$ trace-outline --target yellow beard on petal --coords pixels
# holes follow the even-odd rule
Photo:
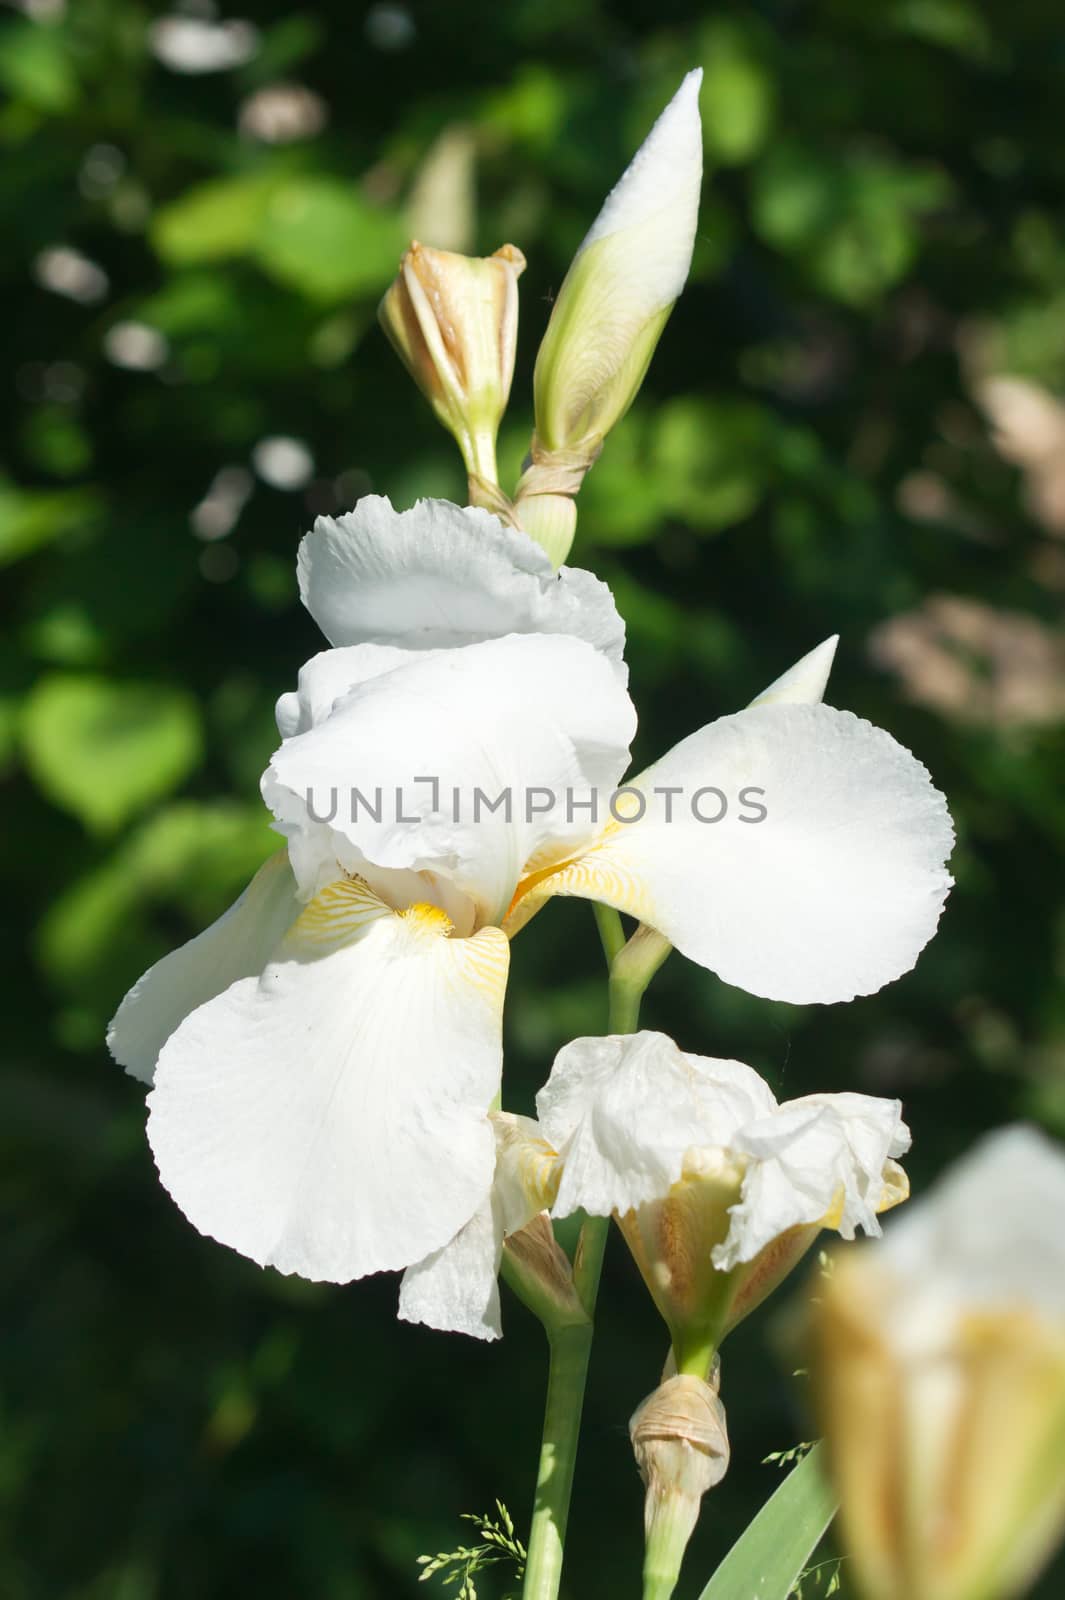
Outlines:
[[[418,902],[407,907],[397,914],[410,926],[411,931],[429,937],[448,937],[454,930],[454,924],[450,917],[440,907],[427,902]]]

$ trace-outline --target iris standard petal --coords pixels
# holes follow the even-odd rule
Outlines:
[[[384,496],[365,496],[350,513],[335,519],[322,516],[300,545],[298,565],[301,600],[332,644],[345,647],[369,641],[415,649],[461,646],[514,633],[564,634],[584,639],[607,656],[621,674],[625,631],[608,587],[587,571],[563,567],[557,574],[540,546],[524,533],[507,527],[488,511],[431,499],[419,501],[408,511],[398,513]]]
[[[597,832],[586,797],[599,791],[601,813],[625,765],[636,713],[607,658],[584,641],[562,636],[512,635],[506,638],[416,657],[360,684],[318,726],[283,743],[263,780],[263,795],[291,840],[301,833],[324,848],[293,849],[293,863],[308,893],[317,885],[302,878],[304,858],[320,873],[323,851],[356,871],[361,860],[383,868],[411,868],[440,873],[477,904],[480,924],[501,921],[524,869],[564,859],[589,843]]]

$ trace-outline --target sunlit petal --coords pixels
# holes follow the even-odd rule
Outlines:
[[[642,819],[613,825],[593,850],[538,887],[539,898],[550,892],[595,898],[649,923],[686,955],[754,995],[800,1003],[843,1001],[875,991],[911,968],[935,930],[951,881],[944,865],[954,839],[946,804],[921,764],[885,732],[850,714],[821,705],[763,705],[717,721],[688,738],[633,783],[647,801]]]
[[[321,517],[299,548],[300,597],[331,644],[342,646],[370,642],[420,649],[465,645],[514,633],[565,634],[584,639],[605,654],[621,672],[625,632],[608,587],[586,570],[564,568],[556,574],[542,548],[526,535],[506,526],[485,509],[461,508],[443,500],[421,500],[406,512],[396,512],[385,496],[362,497],[353,511],[336,519]]]
[[[737,1128],[775,1110],[776,1102],[766,1083],[751,1068],[739,1062],[685,1055],[666,1035],[646,1031],[631,1037],[580,1038],[565,1046],[557,1055],[549,1080],[537,1097],[538,1117],[545,1136],[558,1151],[564,1168],[553,1212],[561,1217],[581,1208],[598,1215],[625,1212],[666,1193],[682,1174],[686,1154],[693,1146],[727,1147]]]
[[[597,830],[583,801],[593,791],[603,791],[602,810],[624,767],[636,714],[609,661],[589,644],[569,636],[515,636],[416,657],[359,685],[317,727],[286,741],[276,753],[262,785],[265,799],[291,839],[302,834],[322,845],[312,853],[316,872],[327,856],[358,872],[363,859],[378,867],[437,871],[478,905],[480,923],[496,923],[504,916],[522,872],[532,860],[558,861],[590,842]],[[293,863],[305,891],[317,887],[305,878],[304,852],[293,850]],[[492,810],[501,795],[510,803]]]
[[[258,975],[300,912],[295,883],[285,852],[278,852],[261,868],[239,899],[210,927],[153,965],[125,996],[108,1029],[107,1042],[115,1058],[132,1075],[150,1084],[160,1050],[179,1024],[199,1006],[216,997],[239,979]]]
[[[164,1184],[195,1227],[257,1261],[310,1278],[342,1282],[380,1270],[406,1267],[447,1243],[489,1194],[495,1146],[485,1113],[498,1089],[501,1066],[500,1025],[508,956],[506,939],[492,928],[469,939],[449,938],[447,918],[438,909],[419,905],[398,916],[360,884],[343,881],[324,891],[308,906],[260,978],[245,978],[188,1018],[163,1049],[150,1102],[149,1137]]]

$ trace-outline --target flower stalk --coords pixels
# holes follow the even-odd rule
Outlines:
[[[725,1413],[718,1394],[719,1366],[716,1362],[709,1378],[682,1373],[668,1378],[642,1403],[630,1421],[630,1437],[645,1489],[645,1552],[643,1600],[670,1600],[676,1585],[685,1550],[696,1523],[703,1494],[719,1482],[727,1470],[730,1454]]]
[[[594,1329],[590,1317],[583,1323],[548,1330],[549,1366],[543,1432],[522,1600],[555,1600],[559,1590],[582,1409]]]
[[[545,1319],[538,1306],[525,1299],[545,1323],[549,1347],[548,1386],[533,1515],[522,1596],[524,1600],[557,1600],[583,1405],[594,1330],[594,1317],[610,1217],[586,1217],[582,1225],[573,1267],[573,1283],[585,1320],[564,1321],[559,1314]],[[609,965],[609,1031],[635,1032],[643,993],[670,950],[670,944],[652,930],[640,927],[626,944],[618,912],[596,905],[596,916]],[[504,1272],[512,1286],[524,1298],[508,1243],[504,1253]]]

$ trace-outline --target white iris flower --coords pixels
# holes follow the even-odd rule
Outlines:
[[[845,1000],[877,989],[909,968],[933,932],[950,882],[943,866],[952,838],[946,807],[923,768],[884,731],[820,703],[834,641],[812,653],[747,710],[706,726],[635,781],[626,804],[641,820],[617,821],[605,802],[622,779],[636,722],[621,658],[624,633],[607,588],[586,572],[553,569],[537,545],[484,512],[424,501],[402,516],[374,497],[337,522],[322,520],[300,549],[300,593],[334,647],[313,658],[277,708],[282,739],[261,786],[288,848],[264,866],[242,897],[215,925],[150,969],[124,1000],[108,1034],[113,1053],[134,1075],[151,1082],[149,1136],[165,1186],[196,1227],[258,1261],[314,1279],[341,1281],[421,1262],[450,1242],[489,1198],[497,1151],[488,1115],[501,1087],[500,1025],[511,934],[554,893],[598,899],[649,923],[691,958],[755,994],[800,1002]],[[752,826],[735,804],[716,826],[698,819],[691,798],[708,785],[734,796],[747,785],[764,791],[765,820]],[[475,790],[492,800],[509,790],[513,806],[472,814]],[[526,808],[532,790],[557,797],[550,811]],[[347,805],[352,789],[371,801],[380,788],[385,807]],[[677,790],[671,808],[655,787]]]

